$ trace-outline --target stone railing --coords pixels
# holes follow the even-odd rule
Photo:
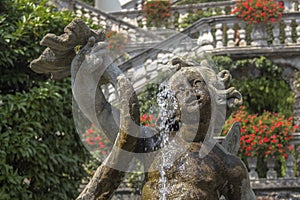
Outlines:
[[[129,68],[133,72],[135,67],[139,66],[144,67],[144,75],[140,74],[141,77],[146,77],[146,74],[151,74],[151,71],[159,71],[159,63],[165,63],[164,60],[166,60],[174,55],[189,55],[191,58],[197,56],[205,51],[210,52],[214,55],[229,55],[239,57],[260,56],[277,55],[279,52],[282,57],[285,53],[291,56],[294,54],[299,54],[300,50],[300,12],[295,12],[291,13],[285,13],[280,26],[285,28],[279,28],[279,24],[275,23],[267,29],[263,29],[262,32],[251,34],[253,28],[243,21],[233,16],[219,16],[201,19],[179,33],[172,36],[160,43],[144,51],[122,64],[120,67],[126,72]],[[190,43],[186,45],[177,45],[188,39]],[[168,50],[168,53],[163,53],[163,50]]]
[[[61,8],[59,9],[65,8],[70,9],[75,8],[76,15],[80,17],[84,16],[89,18],[93,20],[97,24],[107,28],[111,28],[115,30],[134,30],[138,27],[146,28],[146,19],[141,9],[141,5],[142,1],[140,0],[136,10],[126,10],[118,12],[106,13],[95,8],[78,0],[63,0],[56,4]],[[234,7],[236,1],[229,1],[214,2],[194,4],[184,5],[172,5],[171,7],[170,16],[167,27],[165,26],[161,28],[177,28],[177,30],[180,30],[179,25],[182,21],[182,19],[188,15],[188,13],[193,13],[200,10],[205,11],[210,9],[212,16],[219,15],[229,15]],[[298,12],[300,9],[300,0],[283,0],[285,7],[285,13],[294,12]],[[143,32],[143,30],[138,30],[151,38],[157,38],[157,35],[149,33]],[[137,31],[132,31],[135,33]]]
[[[179,33],[172,36],[160,43],[148,48],[120,65],[120,68],[125,71],[137,90],[141,90],[145,85],[157,77],[156,75],[167,69],[165,65],[169,59],[175,56],[191,57],[193,58],[197,57],[205,52],[209,52],[213,55],[229,55],[233,58],[237,58],[261,56],[265,56],[276,61],[281,62],[282,58],[287,62],[293,62],[294,66],[300,69],[300,64],[297,60],[300,53],[300,12],[284,13],[281,25],[284,28],[279,28],[279,24],[274,23],[273,26],[254,34],[249,33],[253,30],[248,24],[234,16],[219,16],[201,19]],[[112,100],[115,96],[110,88],[108,94],[113,95]],[[139,47],[135,45],[135,50]],[[265,36],[261,38],[261,34]]]
[[[293,154],[290,154],[287,159],[285,164],[286,165],[282,167],[286,169],[285,177],[279,177],[279,176],[275,170],[276,166],[277,168],[275,160],[271,159],[267,160],[267,173],[265,178],[258,178],[256,162],[252,162],[248,161],[249,174],[252,188],[256,191],[262,190],[277,191],[300,191],[300,178],[296,174],[296,168],[298,168],[298,171],[300,166],[296,166],[296,159]],[[300,133],[295,133],[294,136],[293,140],[291,142],[292,146],[296,146],[300,145]]]
[[[168,28],[180,30],[179,24],[181,24],[183,19],[190,13],[194,13],[198,11],[205,11],[210,10],[212,16],[223,15],[230,15],[231,11],[235,8],[235,1],[229,1],[213,2],[193,4],[181,5],[175,5],[171,6],[170,14],[170,18],[168,19],[167,23],[163,25],[163,28]],[[137,6],[135,10],[124,10],[119,12],[115,12],[109,13],[112,15],[127,22],[140,27],[146,28],[146,18],[144,14],[141,9],[141,6]],[[300,0],[284,0],[285,9],[284,11],[285,13],[294,12],[298,12],[300,9]]]
[[[170,18],[168,19],[166,24],[163,24],[161,28],[180,29],[178,24],[182,23],[182,19],[186,17],[189,13],[192,13],[200,10],[205,11],[210,10],[213,16],[214,15],[221,15],[230,14],[231,11],[234,6],[235,2],[233,1],[225,1],[221,2],[214,2],[194,4],[182,5],[175,5],[171,6],[170,14]],[[110,13],[112,15],[127,22],[140,27],[147,28],[146,22],[146,18],[140,7],[136,10],[126,10],[118,12],[114,12]]]
[[[210,52],[214,55],[229,55],[233,58],[240,58],[261,56],[265,56],[277,63],[282,62],[282,57],[287,62],[292,62],[289,64],[296,68],[300,69],[300,63],[295,62],[296,56],[298,58],[300,51],[300,12],[292,12],[290,13],[284,13],[280,23],[274,23],[270,26],[261,26],[255,25],[251,26],[239,19],[233,16],[220,16],[203,19],[197,22],[197,28],[199,31],[199,35],[197,43],[199,48],[197,52],[206,51]]]
[[[109,31],[111,30],[125,33],[128,37],[131,42],[140,43],[138,42],[157,41],[161,41],[162,38],[157,35],[154,34],[141,28],[137,27],[130,23],[126,22],[121,19],[119,19],[107,13],[93,7],[78,0],[74,0],[73,2],[73,6],[74,12],[75,12],[77,17],[84,17],[92,20],[94,24],[101,26],[104,30]]]

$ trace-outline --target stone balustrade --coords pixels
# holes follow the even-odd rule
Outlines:
[[[164,23],[162,28],[164,28],[179,29],[179,25],[182,21],[182,19],[186,17],[189,13],[193,13],[200,10],[205,11],[210,10],[213,16],[214,15],[221,15],[230,14],[231,11],[234,6],[235,2],[233,1],[224,1],[222,2],[214,2],[194,4],[182,5],[175,5],[171,6],[170,14],[170,18],[167,21],[165,25]],[[126,10],[118,12],[114,12],[110,13],[112,15],[127,22],[140,27],[147,28],[146,22],[146,18],[144,14],[141,9],[137,9],[139,10],[130,10],[128,11]]]
[[[142,90],[145,85],[155,79],[159,73],[167,70],[166,64],[168,60],[175,56],[192,57],[198,57],[205,52],[209,52],[213,55],[229,55],[237,58],[261,56],[266,56],[277,61],[276,59],[286,57],[284,62],[291,62],[299,57],[300,52],[300,12],[294,12],[292,13],[285,13],[281,22],[272,25],[255,34],[251,34],[253,27],[241,20],[233,16],[219,16],[201,19],[180,33],[176,34],[161,42],[143,51],[120,65],[121,69],[126,73],[133,83],[137,91]],[[111,87],[107,93],[111,96],[112,102],[115,98],[114,90]],[[300,68],[300,63],[295,60],[294,64],[296,68]],[[138,45],[132,49],[139,49]]]
[[[250,34],[254,28],[243,21],[233,16],[219,16],[207,18],[203,18],[181,32],[172,36],[160,43],[153,46],[133,57],[129,60],[119,66],[125,71],[130,70],[130,74],[134,74],[138,71],[139,75],[131,77],[133,82],[138,82],[151,81],[153,72],[159,72],[166,60],[174,56],[185,56],[196,57],[205,51],[210,52],[214,55],[228,55],[239,58],[253,56],[271,56],[278,57],[278,53],[282,56],[286,55],[291,56],[300,52],[300,12],[295,12],[291,13],[285,13],[281,22],[272,24],[272,26],[264,27],[262,31],[254,34]],[[143,77],[144,81],[140,81],[139,77]],[[162,51],[167,49],[168,53]],[[190,42],[184,43],[185,40]]]
[[[96,24],[101,25],[105,28],[110,28],[117,31],[127,31],[132,29],[134,30],[138,27],[146,28],[146,18],[143,13],[140,6],[137,7],[137,10],[126,10],[118,12],[106,13],[99,10],[78,0],[72,1],[65,1],[65,3],[59,5],[69,9],[73,7],[78,17],[82,17],[83,16],[91,19]],[[209,10],[213,16],[222,15],[230,15],[230,13],[234,7],[236,1],[223,1],[221,2],[214,2],[194,4],[184,5],[172,5],[170,13],[170,17],[167,23],[161,28],[167,28],[179,30],[183,30],[178,26],[182,21],[189,13],[193,13],[200,10],[205,11]],[[284,0],[285,8],[285,13],[294,12],[298,12],[300,8],[300,0]],[[148,33],[153,37],[158,35]],[[145,34],[142,29],[138,31]],[[132,31],[132,33],[136,34],[136,31]],[[137,38],[141,38],[137,35],[136,36]]]
[[[287,159],[283,166],[276,166],[280,164],[274,159],[266,159],[266,163],[267,169],[266,177],[258,177],[257,166],[258,161],[256,157],[249,157],[247,160],[247,166],[249,170],[249,175],[251,183],[252,188],[256,191],[262,190],[269,190],[274,192],[277,191],[284,191],[282,190],[291,191],[300,191],[300,177],[297,176],[295,166],[296,168],[296,159],[295,154],[289,154]],[[294,138],[291,140],[291,144],[294,146],[300,145],[300,133],[294,133]],[[274,168],[280,169],[285,168],[285,177],[281,177]],[[217,137],[216,139],[220,142],[225,138],[223,137]]]
[[[174,6],[171,7],[171,19],[170,28],[176,28],[183,18],[190,12],[194,12],[198,10],[205,10],[210,9],[213,14],[220,15],[215,18],[220,23],[214,22],[208,22],[204,26],[205,20],[202,24],[196,22],[197,25],[205,29],[199,32],[200,36],[199,38],[200,46],[204,44],[203,39],[214,44],[215,48],[228,47],[233,47],[235,44],[235,31],[239,33],[240,40],[238,47],[249,46],[245,40],[250,41],[246,31],[247,25],[240,21],[235,17],[229,15],[234,6],[234,1],[224,1],[222,2],[206,3],[186,5]],[[145,27],[145,19],[141,11],[142,10],[136,10],[117,12],[108,14],[92,7],[78,0],[73,1],[74,10],[77,16],[90,18],[94,23],[100,25],[106,30],[113,30],[125,33],[131,43],[147,43],[160,42],[165,38],[158,34],[137,27]],[[295,24],[299,25],[300,21],[298,14],[300,6],[300,0],[295,1],[291,0],[284,0],[285,12],[283,21],[285,28],[285,34],[279,34],[283,32],[279,28],[279,26],[275,24],[271,33],[269,32],[266,39],[250,38],[254,40],[252,46],[264,44],[265,47],[268,45],[271,39],[273,44],[279,46],[283,43],[280,38],[284,35],[286,44],[292,44],[293,42],[300,43],[300,39],[292,40],[295,35],[300,35],[300,28],[295,28]],[[213,40],[208,38],[212,36],[214,35]],[[192,26],[198,30],[199,30],[199,27]],[[258,33],[253,36],[261,36]],[[268,43],[263,40],[268,40]],[[227,28],[226,32],[223,31]]]
[[[300,177],[297,176],[295,168],[296,166],[296,160],[295,156],[298,156],[296,155],[290,154],[287,159],[285,163],[285,166],[282,167],[286,169],[285,176],[283,177],[279,177],[279,176],[275,170],[276,166],[278,168],[277,164],[274,159],[267,159],[267,172],[266,177],[262,178],[259,178],[257,174],[257,167],[255,162],[249,164],[249,162],[248,161],[249,174],[251,182],[252,188],[255,190],[265,190],[278,191],[282,190],[291,191],[299,191],[300,189]],[[300,145],[300,133],[294,133],[294,137],[291,143],[293,146]]]
[[[160,41],[162,38],[150,32],[137,27],[129,23],[115,17],[105,12],[99,10],[80,1],[76,0],[75,0],[73,5],[74,7],[74,13],[75,11],[77,17],[84,17],[90,19],[94,24],[99,25],[103,29],[107,31],[114,30],[112,31],[122,32],[127,35],[128,39],[132,42],[135,43],[151,41]]]
[[[211,48],[217,49],[239,47],[278,47],[298,45],[300,44],[300,12],[294,12],[292,13],[284,13],[281,22],[273,23],[269,25],[260,24],[250,25],[239,19],[233,16],[220,16],[211,18],[203,21],[199,23],[199,32],[198,45],[203,46],[211,45]]]
[[[193,4],[181,5],[175,5],[171,6],[170,14],[170,18],[168,20],[166,24],[163,24],[163,28],[168,28],[180,30],[179,24],[183,22],[181,21],[190,13],[194,13],[200,10],[205,11],[210,10],[212,16],[223,15],[230,15],[231,11],[235,8],[235,1],[222,1],[220,2],[213,2]],[[110,14],[131,24],[141,27],[146,28],[146,18],[144,14],[141,9],[141,6],[138,6],[136,10],[125,10],[117,12],[112,12]],[[300,10],[300,0],[283,0],[285,7],[284,13],[297,12]]]

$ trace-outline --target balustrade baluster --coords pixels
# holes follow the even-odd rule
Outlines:
[[[204,25],[203,28],[199,31],[200,33],[200,35],[197,42],[198,45],[203,47],[204,45],[206,49],[213,49],[213,37],[211,32],[211,28],[209,24],[206,25]]]
[[[146,19],[145,14],[141,15],[143,16],[142,19],[142,27],[145,29],[147,29],[147,17]]]
[[[140,10],[142,10],[143,5],[144,1],[145,0],[138,0],[137,3],[137,8]]]
[[[294,164],[294,160],[295,160],[293,155],[291,153],[290,155],[289,153],[288,158],[286,161],[286,168],[287,168],[285,177],[287,178],[291,178],[295,177],[294,170],[293,171]]]
[[[188,13],[185,11],[181,10],[177,11],[179,12],[178,23],[179,24],[181,24],[182,23],[184,18],[188,16]],[[183,28],[180,28],[179,31],[183,30]]]
[[[84,8],[83,9],[83,17],[88,18],[89,20],[90,16],[90,11],[88,9]]]
[[[131,69],[128,69],[126,73],[126,77],[131,81],[133,81],[134,75],[134,68],[129,68]]]
[[[137,35],[136,31],[132,30],[134,29],[129,29],[127,32],[127,37],[129,38],[129,42],[137,42]]]
[[[286,36],[285,40],[285,44],[288,45],[292,44],[293,43],[292,38],[292,29],[291,24],[292,20],[288,19],[284,20],[284,22],[286,26],[284,29],[285,31],[285,36]]]
[[[79,5],[74,6],[77,7],[75,9],[75,13],[77,17],[81,17],[82,15],[82,7]]]
[[[93,23],[93,24],[97,24],[98,25],[99,24],[98,15],[96,13],[92,12],[91,15],[91,19]]]
[[[225,6],[221,6],[220,8],[221,10],[221,14],[224,15],[226,14]]]
[[[250,170],[249,175],[250,180],[258,179],[259,177],[258,178],[258,173],[256,172],[257,164],[257,157],[248,157],[247,160],[248,166]]]
[[[272,30],[274,39],[272,44],[275,46],[281,45],[280,44],[280,40],[279,38],[280,34],[279,23],[274,23],[273,28]]]
[[[234,42],[235,32],[233,29],[234,23],[230,22],[227,24],[228,29],[227,32],[228,41],[227,43],[227,47],[233,47],[235,46]]]
[[[239,35],[240,39],[239,44],[240,47],[244,47],[247,46],[246,38],[246,34],[245,25],[247,24],[243,23],[239,23],[240,28],[241,29],[237,31],[239,31]]]
[[[215,7],[210,8],[212,9],[212,15],[216,15],[217,14],[216,9]]]
[[[108,24],[105,22],[109,20],[107,19],[106,19],[101,16],[99,16],[99,25],[107,30],[107,26],[106,25]]]
[[[216,34],[215,32],[216,40],[216,48],[222,48],[223,46],[223,33],[222,29],[223,25],[220,23],[216,25]]]
[[[294,12],[298,11],[298,3],[295,1],[293,1],[292,4],[292,10],[290,11]]]
[[[292,4],[291,0],[286,0],[282,1],[284,2],[284,10],[285,12],[289,12],[293,11]]]
[[[112,30],[112,22],[110,20],[106,19],[104,23],[105,23],[105,27],[104,28],[109,31],[110,30]],[[99,15],[98,19],[100,19],[100,17]],[[100,24],[100,20],[99,21],[99,26]]]
[[[275,168],[276,159],[275,158],[271,158],[269,157],[265,160],[267,160],[267,169],[268,167],[267,175],[267,179],[277,179],[277,173],[274,168]]]

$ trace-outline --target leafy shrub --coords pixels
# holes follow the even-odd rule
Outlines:
[[[230,57],[222,56],[217,56],[213,58],[217,66],[221,69],[226,69],[230,71],[232,75],[233,79],[231,85],[237,88],[241,93],[243,97],[245,106],[250,113],[257,113],[262,114],[264,110],[283,114],[286,116],[291,116],[292,112],[293,94],[288,84],[283,80],[282,75],[283,69],[273,63],[269,60],[264,57],[260,57],[249,59],[244,59],[233,61]]]
[[[76,133],[73,122],[72,115],[71,93],[69,85],[71,81],[67,80],[55,83],[50,82],[40,83],[40,87],[34,87],[28,92],[17,92],[16,94],[0,95],[3,103],[0,107],[0,176],[0,199],[71,199],[75,197],[82,177],[86,175],[82,165],[85,161],[85,155],[79,138]]]
[[[47,78],[47,77],[39,75],[31,71],[28,67],[31,60],[38,57],[44,48],[38,44],[43,36],[50,32],[59,34],[63,33],[63,29],[75,16],[70,12],[65,11],[61,12],[55,12],[55,8],[45,6],[46,0],[42,1],[39,5],[35,4],[36,1],[32,0],[19,0],[13,1],[5,0],[2,2],[3,6],[3,10],[0,16],[0,66],[1,73],[0,82],[0,92],[3,93],[15,93],[14,92],[27,90],[34,86],[34,80]]]
[[[74,18],[74,14],[66,11],[57,12],[55,8],[45,6],[47,1],[21,0],[1,0],[0,5],[0,80],[0,187],[0,199],[69,199],[73,199],[77,195],[80,182],[86,174],[82,166],[88,158],[75,131],[72,115],[72,104],[70,84],[70,79],[59,82],[47,81],[47,75],[38,75],[30,70],[29,63],[40,55],[45,47],[40,47],[39,42],[46,33],[63,34],[63,28]]]
[[[215,11],[215,12],[210,8],[206,10],[199,10],[195,12],[189,13],[188,14],[184,19],[183,17],[181,24],[180,22],[180,27],[183,28],[185,28],[189,26],[198,20],[202,18],[205,18],[217,15],[221,15],[221,11],[220,9]]]
[[[146,85],[144,90],[140,93],[139,92],[138,98],[140,106],[140,113],[152,114],[157,112],[157,110],[156,110],[158,106],[157,105],[156,99],[159,86],[159,84],[157,83],[152,83]]]

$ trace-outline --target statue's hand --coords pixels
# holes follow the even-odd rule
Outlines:
[[[95,31],[90,29],[81,19],[75,18],[69,25],[65,27],[64,31],[65,33],[59,36],[52,34],[48,34],[42,39],[41,44],[47,47],[38,59],[33,60],[30,65],[32,70],[38,73],[42,73],[51,74],[53,79],[61,79],[70,75],[71,62],[76,55],[74,48],[79,45],[83,45],[87,43],[90,37],[94,37],[96,41],[104,41],[104,33],[102,32],[99,33]]]

